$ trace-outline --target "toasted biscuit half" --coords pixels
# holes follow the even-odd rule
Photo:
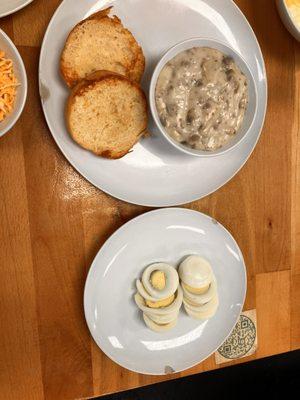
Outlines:
[[[125,29],[117,16],[110,17],[109,14],[111,7],[94,14],[77,24],[70,33],[66,41],[61,57],[60,64],[60,68],[62,76],[68,86],[73,87],[82,79],[94,72],[100,70],[107,70],[121,74],[136,82],[140,81],[144,71],[145,65],[145,59],[142,50],[129,30]]]
[[[121,157],[128,153],[135,144],[145,132],[147,125],[147,107],[145,95],[139,85],[123,76],[106,71],[99,71],[89,76],[73,88],[67,102],[66,113],[66,121],[69,133],[76,142],[84,148],[102,157],[116,159]]]

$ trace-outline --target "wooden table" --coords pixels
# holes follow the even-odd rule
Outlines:
[[[14,130],[0,140],[0,333],[0,400],[52,399],[75,399],[115,392],[177,377],[217,368],[213,356],[197,366],[181,374],[159,377],[144,376],[129,372],[110,361],[97,347],[90,337],[84,318],[82,301],[84,284],[89,265],[105,240],[123,223],[148,210],[144,207],[130,205],[112,198],[93,187],[72,168],[60,152],[46,126],[39,100],[37,72],[40,45],[47,25],[60,0],[35,0],[30,6],[11,17],[0,20],[0,27],[8,33],[17,45],[25,62],[29,79],[29,94],[24,113]],[[277,14],[274,0],[238,0],[237,2],[250,21],[261,45],[267,68],[269,84],[269,100],[267,116],[262,136],[250,160],[237,176],[214,194],[186,206],[213,215],[233,233],[244,254],[248,270],[248,289],[245,310],[256,308],[258,321],[258,349],[256,354],[239,362],[300,348],[300,142],[299,135],[300,47],[283,27]],[[55,62],[49,54],[49,62]]]

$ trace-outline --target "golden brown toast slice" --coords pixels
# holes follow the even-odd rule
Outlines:
[[[67,39],[61,56],[60,69],[63,77],[68,86],[72,87],[82,79],[95,71],[102,70],[107,70],[121,74],[136,82],[140,81],[144,71],[145,65],[145,59],[142,50],[129,30],[124,28],[119,18],[115,16],[111,17],[108,15],[111,9],[111,7],[94,14],[77,24],[70,33]]]
[[[124,76],[106,71],[99,71],[89,76],[73,88],[67,102],[66,113],[66,119],[68,130],[73,139],[82,147],[93,152],[98,155],[107,158],[115,159],[120,158],[129,152],[133,146],[140,138],[144,134],[147,127],[147,107],[145,94],[137,83],[131,81]]]

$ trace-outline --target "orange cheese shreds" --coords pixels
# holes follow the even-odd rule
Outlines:
[[[0,122],[2,122],[5,118],[13,109],[15,101],[17,87],[18,83],[13,70],[13,61],[5,57],[5,53],[0,50]]]
[[[300,4],[300,0],[285,0],[287,6],[298,6],[299,8]]]
[[[300,26],[300,0],[285,0],[285,2],[291,17],[294,23],[298,28],[299,30]]]

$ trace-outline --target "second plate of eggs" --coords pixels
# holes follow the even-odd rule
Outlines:
[[[146,267],[142,275],[142,279],[137,279],[136,284],[137,292],[134,297],[138,308],[142,311],[145,324],[152,330],[156,332],[163,332],[173,328],[177,323],[180,309],[183,303],[185,310],[190,317],[200,320],[205,320],[213,317],[217,310],[219,302],[218,300],[217,283],[210,263],[199,255],[189,255],[181,262],[177,271],[176,267],[165,263],[155,263]]]
[[[242,254],[232,235],[219,223],[210,217],[192,210],[177,208],[166,208],[146,213],[130,221],[117,230],[106,242],[99,251],[89,271],[84,292],[84,310],[88,326],[95,341],[105,354],[121,366],[136,372],[156,375],[185,370],[200,362],[214,352],[230,334],[237,321],[244,304],[246,289],[246,270]]]

